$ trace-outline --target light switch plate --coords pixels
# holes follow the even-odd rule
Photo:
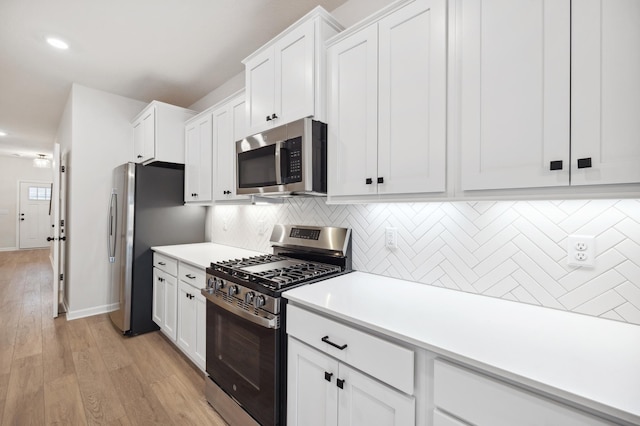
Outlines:
[[[385,245],[387,248],[392,250],[397,249],[398,245],[397,240],[397,228],[391,227],[387,227],[385,230]]]
[[[595,265],[595,258],[596,254],[595,245],[595,236],[575,235],[569,235],[567,241],[568,265],[575,266],[586,266],[591,267]]]

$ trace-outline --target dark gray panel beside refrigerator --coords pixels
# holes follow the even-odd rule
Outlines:
[[[153,331],[159,328],[152,320],[153,277],[152,273],[153,257],[150,247],[155,246],[203,242],[205,231],[205,207],[184,206],[184,173],[183,166],[163,163],[158,166],[127,163],[114,169],[114,189],[112,190],[109,213],[109,257],[112,264],[111,273],[111,285],[119,289],[119,309],[110,314],[112,321],[124,334],[133,335]]]

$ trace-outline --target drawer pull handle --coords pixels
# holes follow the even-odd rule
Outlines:
[[[340,350],[345,350],[343,349],[347,348],[347,344],[341,345],[334,343],[329,340],[329,336],[324,336],[321,340],[326,343]]]
[[[587,168],[591,168],[592,166],[592,161],[591,157],[587,157],[589,158],[585,158],[579,159],[577,161],[577,167],[578,169]]]
[[[333,375],[333,373],[325,372],[324,375],[325,380],[329,382],[331,382],[331,379]]]
[[[563,168],[563,161],[561,160],[557,160],[555,161],[551,161],[550,164],[550,169],[551,171],[558,170],[562,170]]]
[[[196,277],[194,275],[190,274],[186,274],[185,276],[190,279],[195,279]]]
[[[166,266],[166,263],[164,262],[158,262],[158,264],[162,266]]]
[[[344,386],[345,380],[341,379],[337,379],[336,385],[341,389],[345,388],[342,386]]]

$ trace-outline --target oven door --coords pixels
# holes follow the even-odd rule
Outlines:
[[[262,425],[277,425],[279,420],[280,390],[278,365],[280,345],[280,329],[269,328],[245,318],[229,310],[240,309],[230,305],[222,307],[207,299],[207,310],[206,371],[216,384],[232,397],[252,416]]]

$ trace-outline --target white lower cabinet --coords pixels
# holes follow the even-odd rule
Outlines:
[[[374,425],[414,425],[416,416],[415,399],[413,392],[414,359],[412,351],[350,327],[293,306],[288,306],[288,334],[287,425]],[[410,393],[403,392],[394,386],[398,384]],[[385,381],[385,377],[394,377],[398,378]]]
[[[177,270],[177,261],[154,253],[153,284],[152,320],[160,327],[162,332],[174,342],[176,339],[177,309],[176,301],[177,293],[177,279],[175,275]]]
[[[154,322],[160,327],[162,332],[173,341],[182,352],[186,355],[204,372],[206,366],[206,298],[200,293],[200,289],[206,287],[206,274],[205,270],[154,252],[152,317]]]
[[[516,387],[506,383],[439,359],[434,361],[434,422],[434,426],[475,425],[507,426],[520,425],[602,426],[614,424],[563,404]]]

